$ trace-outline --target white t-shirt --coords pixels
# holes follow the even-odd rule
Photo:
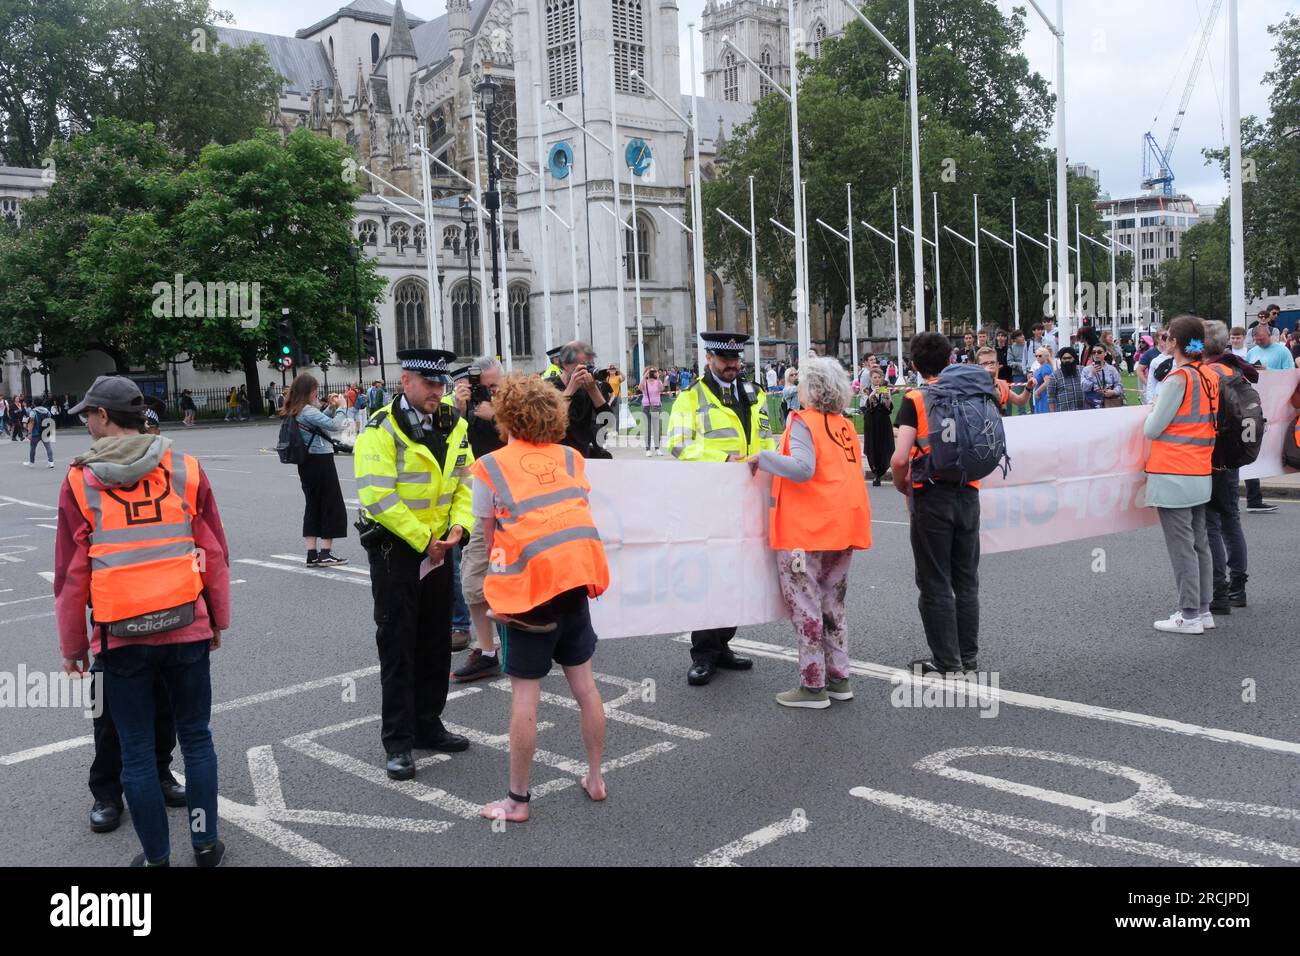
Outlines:
[[[778,378],[775,368],[769,367],[766,372],[766,384],[768,389],[771,390],[776,388],[778,384]]]
[[[1162,382],[1157,380],[1157,371],[1173,361],[1173,354],[1161,354],[1152,360],[1149,366],[1145,402],[1152,405],[1156,402]]]

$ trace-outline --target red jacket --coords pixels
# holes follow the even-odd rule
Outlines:
[[[56,538],[54,591],[56,617],[62,654],[65,659],[79,659],[92,646],[87,634],[87,610],[90,594],[90,567],[89,550],[91,526],[79,508],[66,478],[60,492]],[[200,471],[196,512],[191,522],[196,547],[205,551],[204,590],[195,607],[195,619],[191,625],[143,638],[108,637],[109,650],[128,644],[146,644],[157,645],[192,642],[209,639],[214,629],[226,631],[230,625],[230,595],[229,552],[218,510],[206,475]],[[84,469],[86,483],[103,488],[91,470]],[[97,654],[101,646],[97,633],[92,648]]]

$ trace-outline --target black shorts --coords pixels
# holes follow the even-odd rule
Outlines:
[[[549,673],[553,662],[565,667],[578,666],[590,660],[595,652],[597,637],[591,624],[586,588],[580,588],[563,593],[530,613],[529,617],[545,615],[554,619],[558,626],[554,631],[541,634],[531,633],[508,627],[503,628],[502,649],[504,674],[523,679],[541,679]]]

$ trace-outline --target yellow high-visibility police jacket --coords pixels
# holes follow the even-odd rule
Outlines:
[[[737,411],[722,402],[704,383],[702,378],[674,400],[667,428],[666,448],[673,457],[686,461],[726,461],[730,452],[741,458],[752,456],[761,450],[775,450],[775,443],[770,429],[766,399],[751,382],[740,383],[749,401],[750,428],[748,443]]]
[[[561,368],[553,362],[541,373],[543,378],[558,378],[562,377],[563,372]]]
[[[468,533],[474,529],[468,469],[474,460],[467,436],[467,420],[455,412],[455,423],[447,438],[444,460],[439,462],[429,447],[415,440],[393,422],[395,414],[401,414],[397,398],[374,415],[358,437],[354,449],[354,465],[360,503],[374,520],[419,552],[426,551],[431,540],[443,537],[452,525],[461,525]]]

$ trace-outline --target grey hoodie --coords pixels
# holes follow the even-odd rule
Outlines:
[[[88,468],[98,481],[106,487],[118,487],[133,484],[156,468],[171,445],[171,440],[161,435],[142,435],[109,436],[98,439],[85,454],[74,459],[74,464]]]

